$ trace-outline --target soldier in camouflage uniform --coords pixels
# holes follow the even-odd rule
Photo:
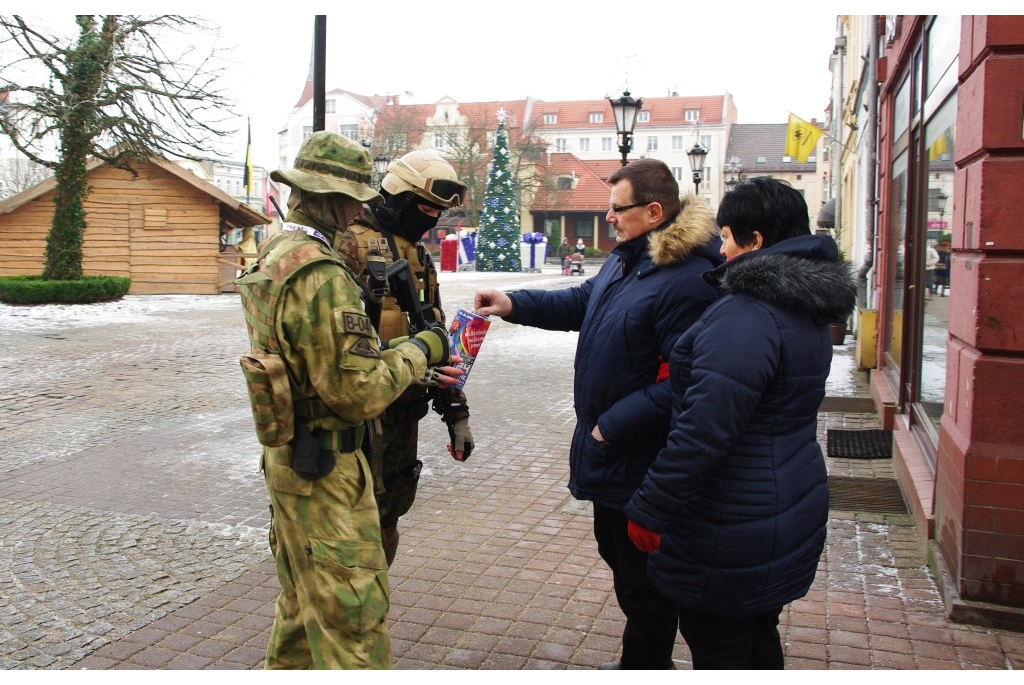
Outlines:
[[[292,188],[284,230],[261,244],[257,260],[238,281],[253,353],[272,368],[283,363],[293,416],[274,416],[279,427],[294,419],[294,438],[283,444],[270,440],[257,418],[257,433],[264,445],[261,462],[271,502],[271,543],[281,587],[266,657],[266,668],[391,668],[392,656],[386,621],[389,606],[387,570],[369,467],[360,448],[364,422],[382,411],[409,388],[431,383],[450,384],[457,381],[443,328],[431,329],[382,351],[360,299],[361,289],[347,263],[354,253],[342,229],[364,210],[361,203],[380,199],[368,185],[372,159],[363,147],[335,133],[317,132],[303,142],[292,169],[273,171],[271,178]],[[254,416],[261,410],[250,385]]]
[[[442,310],[436,270],[429,254],[421,242],[422,237],[435,227],[443,210],[463,205],[466,188],[448,162],[433,150],[416,150],[391,163],[380,185],[384,202],[368,205],[363,215],[355,219],[349,229],[358,246],[359,272],[365,280],[369,277],[367,262],[376,258],[389,265],[396,260],[405,259],[409,262],[425,319],[443,325],[446,318]],[[448,425],[454,443],[447,447],[454,458],[461,462],[469,457],[474,446],[465,394],[460,390],[439,388],[416,386],[411,388],[385,410],[377,423],[380,433],[370,450],[370,462],[375,475],[385,553],[389,566],[396,556],[399,539],[398,520],[413,506],[422,462],[417,458],[418,422],[427,414],[433,394],[446,393],[443,404],[435,404],[435,409],[446,408],[441,417]],[[382,344],[409,333],[410,319],[393,297],[385,297],[368,303],[367,311],[375,317]]]

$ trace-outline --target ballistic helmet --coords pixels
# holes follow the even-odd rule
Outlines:
[[[380,185],[388,194],[396,196],[406,192],[411,192],[428,203],[444,210],[463,205],[467,186],[458,180],[457,174],[450,164],[436,152],[431,150],[418,150],[409,153],[390,163]]]
[[[303,142],[296,156],[292,170],[274,170],[270,175],[272,180],[315,194],[339,193],[362,202],[378,202],[382,197],[369,186],[373,167],[371,156],[363,146],[339,134],[325,131],[318,131],[307,137]]]

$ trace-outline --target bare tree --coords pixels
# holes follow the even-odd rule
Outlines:
[[[50,171],[42,165],[19,156],[0,160],[0,199],[4,199],[20,192],[39,183],[51,175]]]
[[[8,108],[0,120],[0,130],[26,158],[51,170],[56,178],[55,211],[47,241],[44,279],[73,280],[81,278],[82,244],[86,221],[83,203],[89,192],[86,175],[88,158],[92,156],[135,175],[131,162],[147,158],[177,156],[196,158],[201,150],[216,152],[216,141],[235,132],[224,125],[231,117],[231,104],[215,85],[223,68],[217,65],[217,50],[199,56],[190,46],[172,54],[169,46],[197,44],[190,38],[207,30],[198,19],[178,16],[76,15],[77,38],[57,36],[51,30],[32,26],[20,16],[0,17],[0,46],[18,56],[0,68],[0,93],[8,95]],[[57,148],[56,158],[47,154],[46,143]]]

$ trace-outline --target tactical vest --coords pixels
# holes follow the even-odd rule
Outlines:
[[[305,422],[315,418],[333,415],[329,407],[317,397],[307,398],[298,395],[298,386],[281,357],[281,345],[275,327],[284,293],[294,277],[309,265],[325,261],[337,264],[351,273],[346,263],[327,246],[317,240],[292,240],[276,237],[266,242],[254,262],[242,276],[233,281],[239,288],[252,351],[240,360],[247,384],[258,438],[262,444],[273,447],[288,443],[293,436],[295,419]]]
[[[421,243],[413,244],[401,236],[391,234],[391,240],[373,225],[368,223],[373,217],[365,217],[357,220],[348,227],[357,242],[358,258],[362,270],[361,279],[367,276],[366,263],[371,258],[383,258],[387,266],[403,257],[409,262],[425,318],[431,322],[442,323],[443,319],[436,270],[430,255]],[[394,338],[409,335],[409,319],[392,296],[384,296],[380,302],[380,322],[375,322],[380,340],[384,343]]]

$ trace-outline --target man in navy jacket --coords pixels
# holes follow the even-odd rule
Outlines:
[[[666,363],[674,343],[717,296],[700,275],[720,264],[718,231],[706,201],[691,196],[680,198],[678,185],[669,168],[661,161],[641,158],[610,175],[610,206],[605,220],[614,227],[618,244],[598,274],[577,286],[560,290],[478,291],[475,300],[477,314],[495,314],[510,322],[551,330],[580,331],[575,361],[574,396],[577,422],[570,451],[570,491],[576,499],[593,501],[594,531],[599,553],[612,569],[616,596],[626,617],[621,658],[601,668],[624,669],[671,669],[677,617],[675,607],[655,590],[646,573],[647,556],[630,543],[623,509],[665,442],[669,426],[671,387],[657,381],[668,376]]]

